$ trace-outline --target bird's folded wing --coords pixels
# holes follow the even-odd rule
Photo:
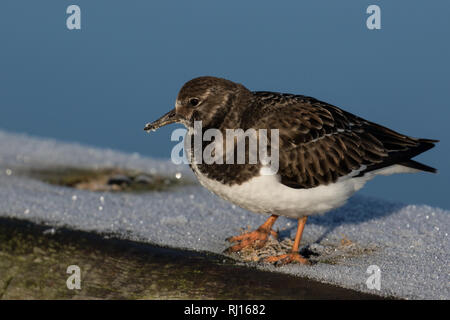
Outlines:
[[[434,146],[435,140],[417,139],[406,136],[374,123],[370,122],[338,108],[310,97],[272,93],[260,93],[263,100],[264,115],[253,125],[259,128],[274,129],[279,129],[279,148],[283,151],[279,153],[279,173],[282,183],[293,188],[311,188],[319,185],[334,182],[340,177],[347,176],[361,176],[368,172],[395,164],[407,161],[412,157]]]

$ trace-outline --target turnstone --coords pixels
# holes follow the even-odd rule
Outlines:
[[[223,132],[228,129],[279,129],[278,148],[279,155],[278,171],[274,174],[263,174],[266,165],[261,162],[240,164],[200,163],[192,160],[193,148],[188,148],[187,152],[191,167],[202,185],[219,196],[251,212],[271,215],[266,222],[254,231],[233,237],[228,240],[234,244],[228,250],[234,253],[248,246],[262,247],[270,235],[277,235],[272,228],[279,215],[298,219],[298,227],[292,251],[288,254],[266,258],[267,262],[308,264],[308,260],[300,255],[299,248],[303,230],[308,216],[324,213],[341,206],[369,180],[378,175],[423,171],[435,173],[436,169],[410,159],[432,148],[438,140],[412,138],[352,114],[332,105],[307,96],[263,91],[252,92],[242,85],[225,79],[206,76],[193,79],[184,84],[177,96],[175,108],[157,120],[144,126],[147,132],[172,123],[181,123],[188,128],[186,139],[195,134],[194,121],[202,121],[202,133],[213,127]],[[215,141],[203,141],[201,145],[202,150]]]

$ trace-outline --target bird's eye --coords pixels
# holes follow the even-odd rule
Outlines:
[[[191,98],[189,101],[190,105],[195,107],[196,106],[199,104],[199,99],[195,98]]]

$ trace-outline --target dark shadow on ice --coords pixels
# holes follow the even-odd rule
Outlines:
[[[291,275],[264,271],[236,264],[233,260],[215,254],[161,247],[120,238],[64,228],[58,228],[53,232],[47,232],[49,226],[15,219],[0,218],[0,283],[8,283],[0,288],[0,299],[74,299],[219,299],[257,300],[272,299],[282,300],[291,299],[299,300],[310,299],[384,299],[376,295],[359,292]],[[67,290],[67,269],[70,264],[81,268],[82,284],[80,290]]]
[[[339,226],[347,224],[358,224],[388,216],[396,212],[406,205],[401,203],[396,203],[360,195],[356,195],[348,200],[348,201],[344,206],[329,212],[323,215],[309,216],[307,224],[312,224],[321,226],[326,228],[325,232],[314,242],[319,243],[323,240]],[[293,226],[279,232],[280,238],[290,237],[292,232],[295,232],[297,225],[295,220],[293,220]]]

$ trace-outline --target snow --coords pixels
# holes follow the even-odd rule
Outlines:
[[[159,245],[221,254],[229,245],[224,239],[239,233],[240,228],[255,227],[263,223],[266,217],[248,212],[220,199],[197,184],[167,192],[153,192],[141,194],[97,192],[54,186],[16,174],[17,169],[26,168],[65,166],[96,168],[113,166],[182,177],[186,179],[194,179],[187,165],[177,166],[168,161],[159,161],[136,154],[127,154],[111,150],[96,148],[0,131],[0,216],[18,218],[47,224],[55,228],[63,226],[81,230],[103,233],[113,233],[127,239],[136,240]],[[333,264],[322,262],[310,266],[292,265],[277,267],[260,263],[255,267],[271,271],[288,273],[370,293],[413,299],[450,299],[449,248],[450,218],[449,211],[424,205],[394,203],[356,195],[345,206],[321,216],[310,217],[306,226],[302,243],[315,253],[327,252],[338,257],[343,252],[341,247],[334,245],[347,238],[364,250],[362,254],[344,255]],[[367,289],[366,282],[369,275],[366,271],[371,264],[381,268],[381,290]],[[281,230],[280,237],[294,237],[297,221],[287,218],[279,218],[274,227]]]

